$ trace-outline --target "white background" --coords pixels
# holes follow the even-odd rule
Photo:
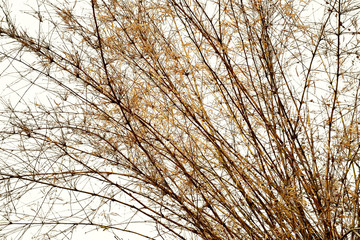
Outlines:
[[[6,79],[1,76],[0,81],[0,94],[1,98],[12,102],[13,103],[17,103],[21,97],[23,97],[26,91],[26,99],[30,99],[35,98],[41,101],[41,95],[36,87],[28,88],[26,82],[23,87],[21,81],[16,80],[14,76],[6,76]],[[28,31],[37,31],[37,20],[30,15],[31,11],[31,8],[37,9],[37,3],[42,0],[10,0],[6,2],[10,8],[16,23]],[[94,229],[94,227],[83,227],[85,228],[78,227],[72,236],[72,239],[77,240],[111,240],[116,239],[113,234],[106,230],[100,229]],[[134,240],[132,239],[140,240],[145,239],[125,232],[117,232],[117,240]],[[26,240],[35,239],[31,231],[26,232],[24,236],[20,239]],[[5,61],[0,64],[0,71],[4,70],[4,68],[8,67],[8,63],[4,64]],[[142,232],[149,227],[145,224],[139,224]],[[19,240],[18,238],[9,237],[4,239],[8,240],[13,239]],[[0,111],[4,111],[3,107],[0,102]],[[119,209],[119,212],[123,214],[125,209]],[[18,82],[15,84],[12,82]],[[125,214],[124,217],[128,217]]]

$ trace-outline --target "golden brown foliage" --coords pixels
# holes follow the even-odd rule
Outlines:
[[[1,150],[0,173],[1,204],[0,235],[9,236],[12,232],[26,236],[28,228],[37,228],[37,234],[53,238],[68,236],[78,226],[89,225],[118,233],[125,230],[152,239],[335,239],[356,238],[360,222],[359,193],[359,125],[360,121],[359,108],[359,3],[349,0],[331,0],[324,2],[309,0],[279,1],[251,0],[114,0],[63,1],[59,4],[43,0],[34,15],[38,21],[39,31],[29,34],[13,22],[11,13],[3,3],[2,23],[0,31],[4,44],[1,54],[4,59],[22,66],[16,86],[39,87],[46,91],[46,101],[30,103],[23,97],[4,112]],[[116,213],[123,207],[130,209],[144,221],[150,221],[156,232],[148,233],[139,228],[131,229],[133,218],[125,221]],[[34,202],[23,200],[35,193],[42,192]]]

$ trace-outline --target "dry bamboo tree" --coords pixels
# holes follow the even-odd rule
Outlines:
[[[16,23],[11,10],[2,2],[1,25],[1,58],[9,67],[2,71],[1,84],[6,83],[11,94],[2,97],[4,109],[1,114],[0,205],[0,235],[4,238],[28,239],[34,235],[43,239],[70,239],[75,228],[86,226],[112,231],[119,238],[123,232],[133,233],[135,238],[162,239],[359,239],[357,230],[360,226],[359,189],[359,154],[360,40],[359,19],[360,9],[358,1],[344,0],[315,1],[311,0],[76,0],[60,1],[40,0],[33,13],[37,28],[33,31],[25,30]],[[26,92],[34,88],[41,89],[43,100],[32,100]],[[153,231],[132,225],[135,219],[150,223]],[[125,207],[134,213],[134,218],[126,219],[118,212]],[[18,77],[14,82],[7,82],[14,74]],[[16,95],[17,103],[7,99]]]

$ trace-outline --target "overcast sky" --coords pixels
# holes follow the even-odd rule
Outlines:
[[[36,9],[37,4],[37,0],[17,0],[13,1],[9,0],[12,12],[15,17],[16,22],[28,30],[32,31],[36,31],[38,26],[35,18],[30,15],[31,7]],[[26,98],[29,99],[33,98],[38,97],[38,89],[34,87],[28,90],[25,84],[24,87],[21,86],[22,82],[17,81],[17,84],[12,84],[10,83],[17,80],[10,76],[6,76],[6,82],[2,75],[2,82],[0,85],[0,94],[3,99],[9,98],[10,101],[16,103],[22,95],[26,92]],[[113,234],[109,232],[102,229],[97,230],[89,227],[90,228],[78,228],[74,233],[72,239],[79,240],[109,240],[116,239]],[[141,238],[130,234],[118,232],[117,234],[118,238],[117,240],[134,240],[132,239],[140,240]],[[31,231],[28,231],[22,239],[28,240],[33,239],[32,237]],[[0,67],[2,70],[8,66],[8,62],[5,66],[4,61]],[[147,227],[145,224],[140,226],[142,230]],[[120,216],[125,211],[119,209]]]

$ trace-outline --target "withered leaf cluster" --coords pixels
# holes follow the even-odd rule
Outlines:
[[[34,29],[23,29],[6,3],[0,3],[1,70],[0,85],[5,85],[2,96],[0,162],[0,237],[27,239],[35,235],[42,239],[71,239],[77,228],[92,227],[113,233],[117,237],[130,232],[137,239],[202,239],[206,240],[265,239],[357,239],[360,218],[359,197],[359,123],[360,55],[359,2],[348,0],[315,1],[311,0],[61,0],[37,0],[32,12]]]

